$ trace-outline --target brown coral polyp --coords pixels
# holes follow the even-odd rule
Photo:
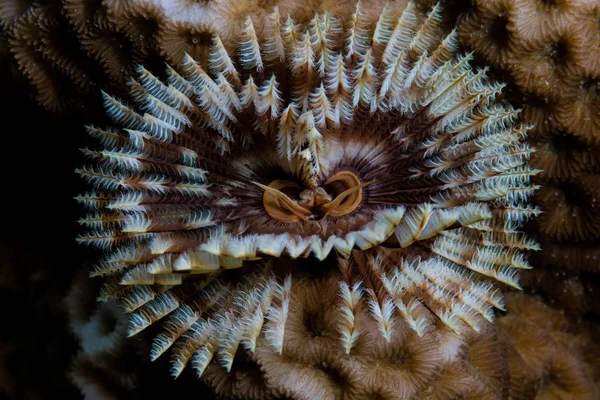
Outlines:
[[[39,7],[40,2],[33,0],[8,0],[0,2],[0,23],[5,27],[9,27],[13,26],[16,22],[31,10],[31,9]]]
[[[585,0],[568,1],[560,0],[556,1],[538,0],[512,0],[513,8],[517,10],[511,22],[513,29],[518,35],[521,40],[527,45],[538,45],[558,39],[561,31],[567,28],[577,20],[578,14],[578,8],[582,7]]]
[[[578,83],[577,90],[574,95],[565,97],[559,104],[557,108],[557,116],[558,120],[561,125],[569,128],[571,132],[579,137],[586,142],[596,144],[600,144],[600,70],[597,75],[593,77],[583,77]]]
[[[562,268],[569,270],[580,270],[600,273],[600,246],[595,243],[585,242],[577,245],[572,244],[548,243],[542,243],[545,250],[536,255],[536,264],[543,268],[549,268],[553,266],[562,266]]]
[[[309,363],[315,359],[323,359],[334,348],[340,347],[337,338],[338,327],[335,323],[336,308],[330,306],[337,303],[337,282],[332,279],[324,281],[320,280],[316,284],[312,283],[308,280],[299,280],[293,288],[290,299],[290,313],[286,325],[286,335],[288,335],[283,348],[283,354],[301,362]]]
[[[573,46],[567,37],[563,36],[531,46],[526,45],[514,51],[514,57],[520,61],[511,63],[509,67],[517,85],[528,92],[546,98],[556,99],[568,92],[572,92],[573,82]]]
[[[393,398],[394,393],[401,398],[406,399],[412,398],[423,389],[440,374],[440,367],[442,359],[434,335],[429,335],[421,337],[412,332],[406,342],[395,340],[395,346],[391,346],[385,349],[385,353],[380,355],[377,359],[373,359],[366,353],[361,355],[365,357],[362,365],[357,374],[357,378],[367,386],[368,390],[388,393],[388,398]]]
[[[127,73],[133,71],[135,67],[141,60],[133,49],[133,45],[125,35],[119,32],[115,32],[110,30],[98,30],[84,34],[82,41],[83,46],[90,55],[99,61],[103,67],[112,83],[118,85],[123,85],[127,77]]]
[[[506,66],[509,60],[513,37],[509,23],[512,18],[513,12],[513,8],[510,0],[490,2],[482,0],[474,2],[469,12],[462,16],[458,25],[461,41],[469,47],[484,56],[487,60],[496,65],[502,66]]]
[[[577,16],[572,22],[570,27],[574,33],[573,37],[574,41],[582,50],[578,55],[576,61],[578,65],[586,75],[591,76],[600,74],[600,4],[598,1],[591,0],[579,2],[573,9],[577,11]]]
[[[531,164],[542,171],[539,176],[545,181],[550,180],[558,180],[565,181],[574,180],[583,173],[593,170],[599,164],[600,158],[598,148],[590,146],[571,134],[558,131],[548,131],[550,132],[531,135],[530,142],[536,146],[536,152],[532,155]]]
[[[75,31],[80,34],[92,31],[98,29],[109,29],[109,24],[106,13],[101,0],[65,0],[63,8],[64,12]]]
[[[41,55],[33,50],[26,42],[19,39],[10,39],[11,47],[20,66],[33,84],[36,90],[35,99],[42,105],[53,112],[62,112],[66,110],[73,109],[76,103],[77,91],[72,82],[68,80],[68,76],[66,76],[52,67],[50,62],[43,59]]]
[[[209,49],[213,39],[213,28],[198,26],[189,23],[177,22],[166,22],[160,26],[158,33],[157,42],[161,53],[168,61],[174,65],[180,64],[186,54],[203,65],[207,65],[209,54]]]
[[[63,24],[61,20],[48,20],[39,22],[41,37],[39,47],[39,51],[45,59],[49,61],[54,69],[58,70],[69,78],[79,93],[87,93],[102,88],[106,80],[103,75],[102,68],[96,63],[80,48],[80,44],[77,37],[70,32]]]
[[[163,17],[161,13],[132,12],[125,17],[121,16],[114,22],[119,29],[142,55],[147,56],[157,52],[157,37],[159,29],[163,22]]]
[[[579,241],[591,240],[600,237],[599,225],[600,221],[598,213],[593,204],[593,198],[587,197],[582,187],[576,184],[567,182],[560,184],[545,185],[536,195],[536,199],[544,211],[537,222],[541,233],[548,239],[562,241],[568,239],[573,239]]]
[[[594,399],[600,394],[592,376],[592,364],[587,363],[585,356],[589,343],[585,338],[589,328],[584,324],[573,321],[562,313],[547,306],[538,298],[517,294],[507,295],[507,303],[512,312],[499,319],[498,324],[506,334],[510,366],[510,397],[516,399],[530,399],[534,398],[553,399],[559,398]]]
[[[264,379],[264,376],[259,366],[249,353],[244,351],[239,351],[236,355],[234,364],[229,372],[217,365],[209,365],[206,369],[202,377],[203,381],[212,388],[216,395],[229,399],[252,400],[267,400],[276,398],[272,391],[267,385]]]

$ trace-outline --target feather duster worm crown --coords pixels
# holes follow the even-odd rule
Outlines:
[[[164,82],[140,66],[136,79],[129,82],[132,106],[105,94],[107,112],[123,129],[88,129],[101,143],[100,149],[83,151],[98,162],[77,170],[95,189],[78,199],[93,212],[80,221],[91,229],[79,240],[112,250],[93,273],[109,277],[103,297],[118,296],[131,316],[129,332],[132,336],[161,319],[165,329],[154,341],[153,360],[173,346],[173,375],[191,363],[200,375],[212,359],[229,370],[239,347],[254,351],[260,334],[280,353],[282,348],[294,269],[303,267],[296,259],[307,258],[325,268],[336,253],[341,274],[339,313],[339,343],[349,354],[360,333],[354,320],[358,306],[366,304],[382,335],[389,340],[394,320],[400,317],[422,336],[437,317],[457,332],[468,327],[478,330],[503,304],[501,293],[490,283],[494,280],[518,288],[517,269],[529,267],[521,251],[538,247],[518,230],[522,222],[539,211],[526,203],[535,188],[528,181],[537,172],[526,164],[532,149],[523,142],[528,127],[518,124],[518,110],[496,100],[504,85],[487,81],[486,69],[474,70],[468,65],[472,55],[456,55],[457,32],[441,35],[441,10],[438,5],[423,16],[412,1],[399,13],[387,6],[372,24],[359,3],[347,30],[332,13],[317,14],[306,26],[273,12],[264,27],[266,41],[260,40],[249,17],[240,36],[237,56],[229,54],[218,37],[214,39],[207,71],[188,56],[179,68],[168,67]]]

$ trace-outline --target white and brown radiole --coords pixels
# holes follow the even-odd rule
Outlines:
[[[492,285],[493,280],[518,288],[517,270],[529,267],[521,251],[538,246],[517,230],[524,220],[539,212],[526,201],[535,188],[528,182],[535,172],[526,162],[532,149],[523,142],[528,127],[518,124],[518,110],[495,99],[504,86],[487,80],[485,69],[472,70],[469,55],[456,55],[456,34],[442,35],[439,6],[422,16],[411,1],[399,17],[386,8],[374,27],[369,24],[359,5],[348,30],[330,13],[319,14],[305,27],[273,11],[262,43],[248,18],[234,58],[216,37],[207,70],[188,57],[180,68],[168,68],[165,83],[140,66],[136,79],[130,82],[131,106],[105,95],[108,113],[121,128],[113,130],[88,129],[101,143],[100,149],[84,151],[98,161],[77,171],[95,187],[93,191],[78,198],[92,213],[80,221],[91,229],[79,240],[112,250],[93,273],[109,276],[104,296],[120,296],[131,315],[131,336],[161,319],[166,330],[155,339],[152,358],[156,358],[172,346],[175,376],[190,362],[200,375],[213,358],[228,370],[239,347],[253,351],[260,333],[281,352],[293,273],[298,270],[297,258],[311,258],[326,268],[337,261],[340,271],[340,341],[349,354],[359,333],[354,328],[354,311],[360,303],[369,308],[383,336],[389,337],[392,318],[402,318],[422,335],[436,316],[458,332],[468,326],[477,330],[483,321],[493,319],[493,307],[503,308],[501,292]]]

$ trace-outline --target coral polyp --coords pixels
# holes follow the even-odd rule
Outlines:
[[[361,333],[354,320],[359,308],[365,306],[385,341],[393,337],[394,319],[401,318],[420,336],[430,331],[437,318],[457,332],[479,329],[494,317],[493,308],[503,308],[502,294],[493,281],[518,288],[518,269],[530,268],[522,251],[539,247],[518,229],[537,209],[527,203],[535,188],[529,178],[538,172],[527,161],[533,149],[524,142],[529,126],[519,123],[518,110],[498,99],[504,85],[488,80],[485,70],[470,67],[471,54],[457,54],[457,32],[443,33],[440,5],[423,15],[412,1],[402,10],[386,6],[377,21],[372,24],[359,3],[347,27],[331,12],[318,13],[305,25],[273,10],[259,36],[250,17],[246,21],[233,56],[215,36],[206,68],[186,54],[181,65],[167,67],[163,80],[141,66],[129,84],[130,102],[104,95],[107,111],[119,128],[89,127],[89,132],[100,140],[100,148],[83,150],[95,163],[77,170],[95,189],[77,198],[92,212],[80,221],[90,229],[79,240],[109,250],[92,274],[108,277],[103,297],[119,296],[131,317],[129,332],[132,336],[162,319],[165,329],[154,341],[152,359],[173,347],[173,372],[176,376],[190,363],[201,376],[212,359],[229,371],[240,347],[254,353],[260,336],[278,353],[283,352],[291,289],[297,271],[339,268],[339,345],[350,354]]]

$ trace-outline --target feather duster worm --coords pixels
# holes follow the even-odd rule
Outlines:
[[[526,163],[533,148],[523,142],[529,127],[518,123],[518,110],[496,100],[505,85],[488,81],[485,69],[470,68],[471,55],[456,55],[457,33],[441,34],[441,9],[439,5],[423,16],[412,1],[400,13],[387,6],[373,25],[359,2],[347,29],[331,12],[316,14],[308,24],[299,24],[275,10],[264,25],[266,41],[259,40],[252,18],[248,18],[238,40],[237,56],[229,54],[218,37],[214,39],[207,71],[186,54],[179,68],[168,67],[163,81],[141,66],[129,86],[132,100],[128,103],[104,94],[107,111],[120,129],[88,128],[102,146],[83,151],[97,162],[76,171],[95,188],[77,199],[92,212],[80,221],[90,229],[79,241],[111,250],[92,275],[110,277],[101,297],[120,297],[131,316],[130,336],[163,319],[165,330],[153,341],[152,360],[173,347],[173,373],[176,377],[189,364],[201,375],[213,359],[228,371],[239,348],[254,352],[260,338],[280,354],[284,349],[294,271],[309,265],[323,270],[338,262],[341,273],[338,344],[348,354],[361,334],[354,323],[358,309],[366,306],[384,341],[394,338],[396,319],[403,320],[420,337],[433,328],[436,318],[458,333],[470,328],[479,331],[494,316],[493,308],[503,308],[502,296],[492,280],[518,288],[518,269],[530,268],[521,251],[539,247],[518,230],[521,223],[539,212],[526,201],[535,188],[528,181],[537,172]]]

